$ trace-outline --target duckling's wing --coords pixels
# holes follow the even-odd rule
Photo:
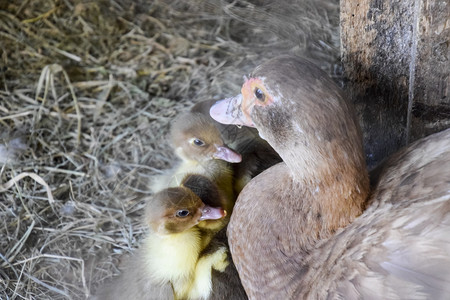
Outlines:
[[[246,300],[248,298],[243,287],[230,253],[228,251],[227,262],[228,264],[224,270],[220,270],[212,269],[212,289],[211,294],[208,300]],[[203,255],[213,253],[221,248],[229,248],[226,232],[227,228],[224,228],[215,235],[208,246],[203,250]]]

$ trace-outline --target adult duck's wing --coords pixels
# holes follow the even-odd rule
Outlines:
[[[356,223],[351,225],[340,238],[348,241],[333,243],[334,250],[329,248],[336,261],[336,265],[329,268],[338,275],[332,294],[341,296],[347,299],[361,298],[368,299],[372,298],[385,299],[448,299],[450,292],[450,197],[448,193],[425,198],[407,199],[413,202],[407,207],[386,205],[375,212],[369,210],[370,216],[365,216]],[[342,257],[337,257],[335,253],[341,253]]]
[[[355,221],[327,241],[323,241],[309,261],[309,271],[297,288],[298,297],[309,296],[321,298],[366,299],[449,299],[450,295],[450,128],[421,140],[401,151],[386,162],[377,185],[370,200],[368,209]]]

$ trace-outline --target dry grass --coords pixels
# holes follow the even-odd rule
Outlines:
[[[218,99],[237,92],[245,74],[257,63],[278,53],[292,53],[305,55],[321,63],[324,69],[334,73],[339,44],[337,32],[338,17],[336,4],[322,5],[320,9],[311,4],[319,1],[285,1],[272,5],[270,1],[140,1],[15,0],[0,3],[0,264],[0,299],[82,299],[95,290],[98,284],[118,273],[120,258],[137,247],[145,231],[140,219],[144,202],[138,195],[146,192],[146,184],[151,176],[170,166],[174,159],[164,138],[171,120],[178,112],[186,110],[193,103],[213,97]]]

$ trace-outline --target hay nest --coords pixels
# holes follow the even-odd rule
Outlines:
[[[281,53],[291,53],[307,56],[332,74],[336,74],[339,49],[338,24],[338,4],[318,1],[284,1],[273,4],[269,1],[141,1],[15,0],[0,4],[0,260],[0,299],[84,299],[104,281],[118,274],[120,258],[136,248],[146,231],[140,219],[144,202],[139,194],[147,194],[149,178],[172,165],[175,158],[164,138],[172,118],[198,101],[232,95],[239,91],[243,76],[261,61]]]

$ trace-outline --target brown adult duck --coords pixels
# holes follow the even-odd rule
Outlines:
[[[257,67],[243,85],[240,95],[219,102],[211,108],[211,116],[221,123],[254,126],[259,132],[280,155],[284,162],[274,166],[253,179],[239,195],[228,229],[229,242],[233,258],[246,291],[251,299],[448,299],[450,295],[450,129],[417,141],[401,151],[385,163],[376,186],[369,197],[369,182],[364,160],[361,134],[351,106],[344,98],[340,90],[326,74],[309,62],[299,58],[285,56],[270,60]]]

